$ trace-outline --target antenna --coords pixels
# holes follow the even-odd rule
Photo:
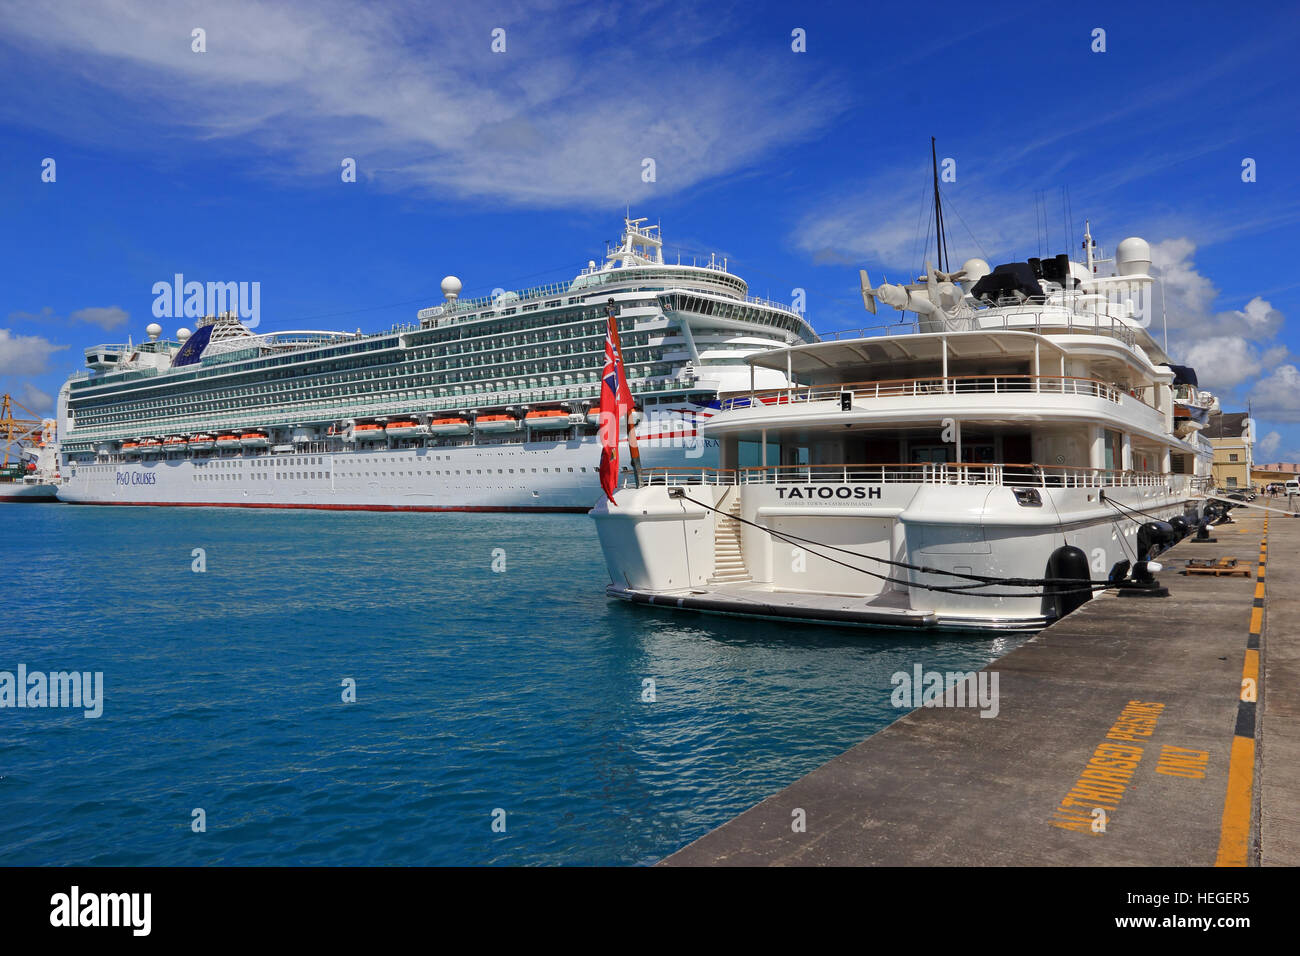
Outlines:
[[[936,137],[931,136],[934,201],[936,228],[936,249],[939,268],[943,271],[949,271],[949,267],[939,187],[939,179],[937,167]]]
[[[1063,184],[1059,189],[1060,200],[1062,204],[1063,226],[1063,230],[1062,241],[1066,244],[1067,250],[1073,244],[1069,234],[1070,227],[1066,201],[1066,189]],[[1048,253],[1051,254],[1049,248]]]
[[[1034,201],[1036,224],[1036,239],[1038,246],[1038,255],[1041,260],[1043,252],[1042,247],[1042,223],[1037,191],[1034,192]]]
[[[1073,236],[1073,223],[1072,200],[1068,184],[1065,187],[1065,196],[1068,212],[1067,220],[1069,225],[1069,248],[1073,246],[1074,239]]]

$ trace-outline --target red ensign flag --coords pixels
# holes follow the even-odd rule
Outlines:
[[[626,378],[612,299],[607,309],[607,331],[600,403],[600,438],[602,449],[599,469],[601,485],[612,504],[618,483],[619,465],[619,439],[620,425],[632,408],[632,398]]]

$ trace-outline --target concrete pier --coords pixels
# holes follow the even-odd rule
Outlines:
[[[1216,544],[1183,542],[1161,556],[1169,598],[1124,598],[1106,592],[985,669],[997,678],[997,716],[983,717],[978,707],[958,706],[950,690],[942,707],[919,707],[872,737],[663,861],[666,865],[1297,865],[1300,855],[1300,519],[1240,510],[1233,523],[1215,528]],[[1185,576],[1177,573],[1189,558],[1233,557],[1252,566],[1248,577]]]

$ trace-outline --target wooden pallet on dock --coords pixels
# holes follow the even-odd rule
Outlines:
[[[1216,561],[1189,559],[1182,573],[1186,575],[1195,575],[1230,576],[1236,575],[1249,576],[1253,573],[1252,564],[1240,562],[1237,558],[1227,557],[1220,557]]]

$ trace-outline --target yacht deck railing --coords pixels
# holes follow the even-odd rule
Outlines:
[[[1184,484],[1190,490],[1204,490],[1212,481],[1212,477],[1169,473],[1146,472],[1026,463],[950,463],[835,464],[754,466],[737,469],[674,467],[644,469],[641,476],[643,486],[730,485],[834,483],[977,485],[1016,487],[1073,488],[1140,487],[1156,488]],[[625,478],[624,487],[631,487],[635,482],[630,475]]]
[[[852,392],[855,399],[869,399],[939,395],[993,394],[1014,393],[1060,394],[1099,397],[1119,405],[1127,391],[1135,400],[1148,404],[1142,398],[1118,385],[1088,378],[1032,375],[956,376],[862,382],[839,383],[817,386],[796,386],[758,391],[725,399],[721,403],[722,411],[766,405],[838,400],[842,392]]]

